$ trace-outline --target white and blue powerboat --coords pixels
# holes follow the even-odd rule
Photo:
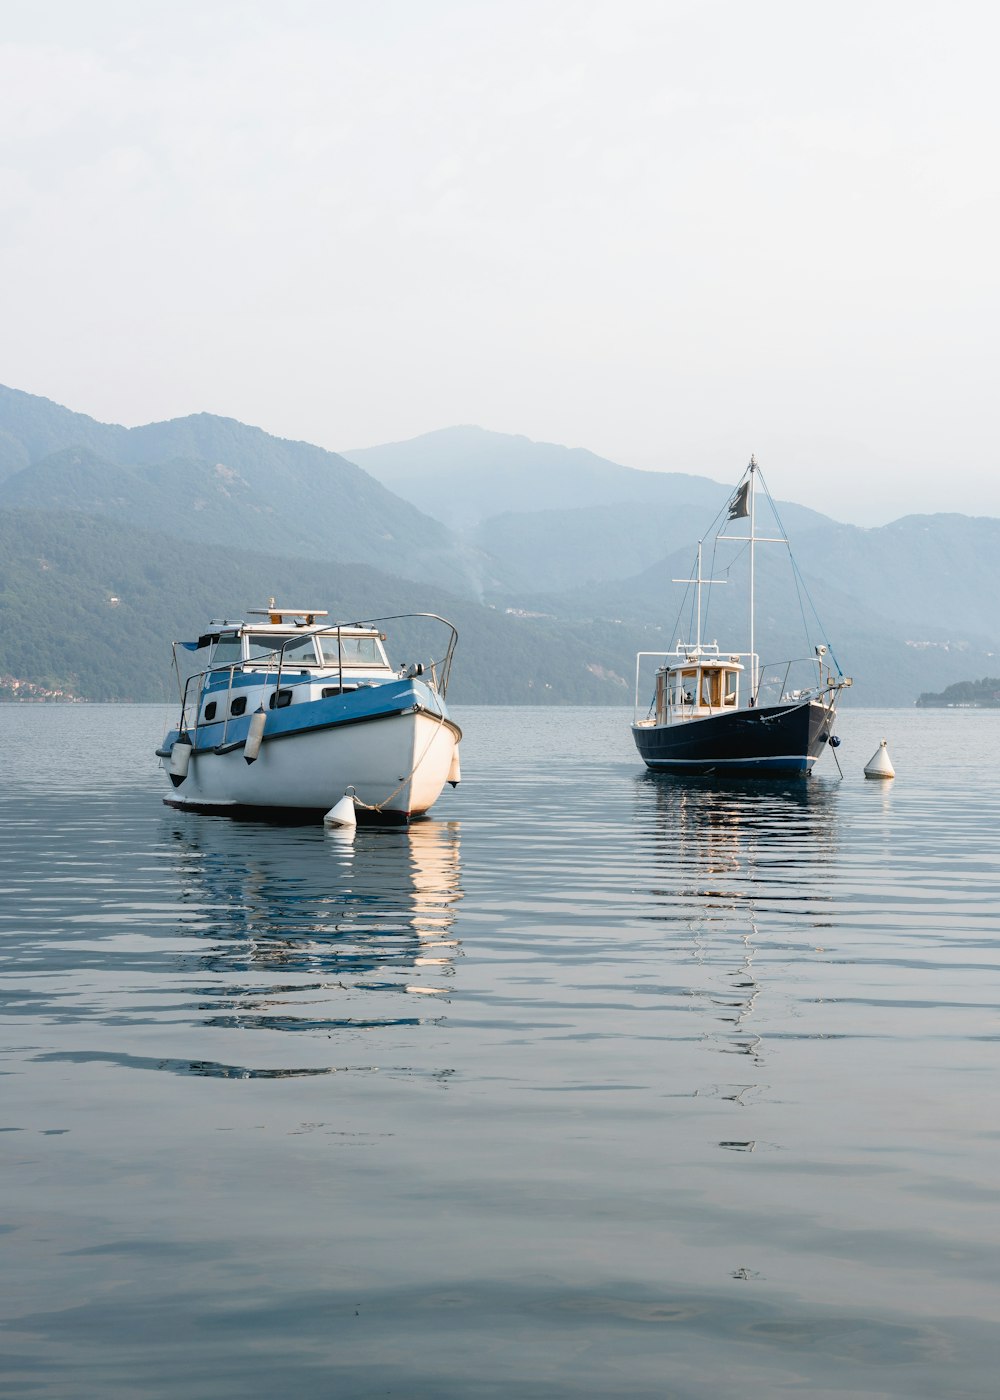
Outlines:
[[[448,715],[445,700],[458,633],[451,623],[430,613],[328,625],[326,611],[279,608],[272,599],[267,608],[251,611],[247,621],[218,620],[195,642],[173,644],[181,705],[180,720],[157,751],[171,788],[164,801],[175,808],[238,816],[324,815],[346,795],[353,798],[358,818],[402,822],[426,814],[447,783],[458,785],[460,729]],[[439,658],[394,668],[385,652],[382,625],[393,621],[411,630],[419,618],[443,625],[448,634]],[[192,651],[203,664],[191,674],[183,674]]]

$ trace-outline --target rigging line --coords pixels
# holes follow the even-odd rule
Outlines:
[[[716,561],[718,550],[718,534],[714,532],[713,537],[714,541],[709,571],[709,575],[710,579],[714,578]],[[703,622],[704,629],[706,634],[708,633],[708,620],[710,612],[712,595],[712,585],[710,582],[707,588],[707,600],[705,606],[705,612]],[[727,567],[727,576],[729,571]]]
[[[714,574],[719,542],[718,535],[724,523],[732,502],[750,473],[749,465],[741,475],[735,486],[728,489],[724,503],[719,509],[702,538],[713,537],[712,559],[709,574]],[[689,629],[688,636],[695,636],[695,622],[696,592],[692,592],[689,584],[679,606],[674,625],[676,631],[687,606],[689,594],[691,594]],[[706,631],[711,602],[711,584],[708,584],[704,615],[702,619],[702,628]],[[735,563],[743,556],[749,546],[749,542],[739,551],[726,567],[727,575]]]
[[[725,522],[725,516],[734,497],[738,493],[743,481],[743,477],[741,477],[735,488],[729,490],[726,502],[720,509],[712,520],[703,537],[716,536]],[[746,470],[742,476],[746,476]]]
[[[693,636],[693,625],[696,603],[696,591],[690,578],[686,582],[685,591],[681,598],[672,631],[671,637],[680,637],[680,628],[683,615],[690,599],[688,636]]]
[[[828,654],[835,665],[839,675],[843,676],[843,671],[832,645],[826,634],[826,630],[810,595],[806,581],[793,557],[793,568],[800,579],[814,617],[828,649]]]
[[[841,666],[826,635],[826,630],[791,548],[787,533],[765,479],[758,468],[758,479],[763,487],[778,527],[785,540],[797,585],[800,583],[820,632],[828,649],[828,653],[836,666],[839,674],[844,675]],[[808,624],[803,613],[803,621],[808,635]]]
[[[741,475],[735,487],[728,490],[724,503],[719,509],[702,538],[702,542],[710,537],[714,540],[709,573],[710,579],[714,574],[718,548],[718,533],[724,523],[734,497],[739,491],[750,470],[748,466]],[[710,612],[712,587],[710,583],[706,585],[707,598],[701,622],[703,632],[707,632],[708,617]],[[694,621],[695,601],[692,597],[691,622],[688,637],[695,636]],[[677,617],[678,623],[687,599],[686,592]]]
[[[749,546],[749,542],[740,548],[725,566],[725,570],[728,580],[731,574],[732,569],[736,566],[744,555],[748,552]],[[718,548],[718,537],[716,537],[716,542],[715,551]],[[714,566],[715,553],[713,550],[713,564]],[[714,567],[712,572],[714,573]]]
[[[680,632],[681,621],[687,602],[688,594],[690,591],[690,584],[681,599],[675,618],[671,634],[671,638],[679,636]]]
[[[381,803],[369,804],[363,801],[354,794],[353,800],[359,806],[371,811],[382,812],[385,806],[396,797],[413,777],[429,752],[432,744],[447,722],[440,696],[435,695],[438,707],[438,715],[428,715],[437,721],[437,728],[433,730],[423,751],[413,765],[409,773],[401,780],[399,784]]]
[[[804,633],[808,644],[809,636],[809,628],[802,596],[802,581],[795,564],[794,557],[789,550],[789,556],[792,568],[792,576],[803,626]],[[820,630],[822,633],[823,629],[820,623]]]
[[[697,589],[689,583],[685,588],[684,603],[690,598],[689,616],[687,630],[687,637],[690,638],[695,635],[695,614],[697,603]]]
[[[793,556],[793,569],[808,601],[813,616],[821,632],[825,632],[824,626],[809,592],[807,582]]]

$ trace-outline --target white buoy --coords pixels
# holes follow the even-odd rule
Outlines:
[[[251,717],[247,736],[244,747],[244,758],[248,764],[253,763],[258,758],[267,717],[266,712],[262,709],[258,709]]]
[[[887,751],[887,742],[884,738],[880,744],[879,748],[865,767],[864,771],[866,778],[875,779],[891,779],[895,777],[895,772]]]
[[[350,795],[346,794],[324,816],[324,826],[331,827],[356,827],[357,821],[354,800]]]

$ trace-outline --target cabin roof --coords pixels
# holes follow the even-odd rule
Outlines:
[[[735,656],[701,655],[694,653],[686,656],[677,657],[666,662],[661,669],[668,672],[698,668],[705,670],[728,670],[741,671],[745,669],[741,661]]]
[[[291,632],[312,633],[334,633],[338,631],[346,635],[365,636],[380,635],[378,628],[368,623],[345,623],[307,622],[293,619],[295,615],[288,613],[289,620],[283,622],[230,620],[213,621],[206,636],[216,639],[223,634],[231,636],[249,634],[261,635],[276,634],[286,635]]]

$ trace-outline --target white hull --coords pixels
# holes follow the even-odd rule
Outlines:
[[[457,754],[460,731],[452,723],[427,713],[414,711],[276,737],[264,737],[256,761],[247,764],[242,747],[221,754],[209,749],[194,752],[184,781],[163,800],[180,808],[229,808],[236,807],[329,810],[352,787],[361,804],[401,819],[424,814],[441,794]]]

